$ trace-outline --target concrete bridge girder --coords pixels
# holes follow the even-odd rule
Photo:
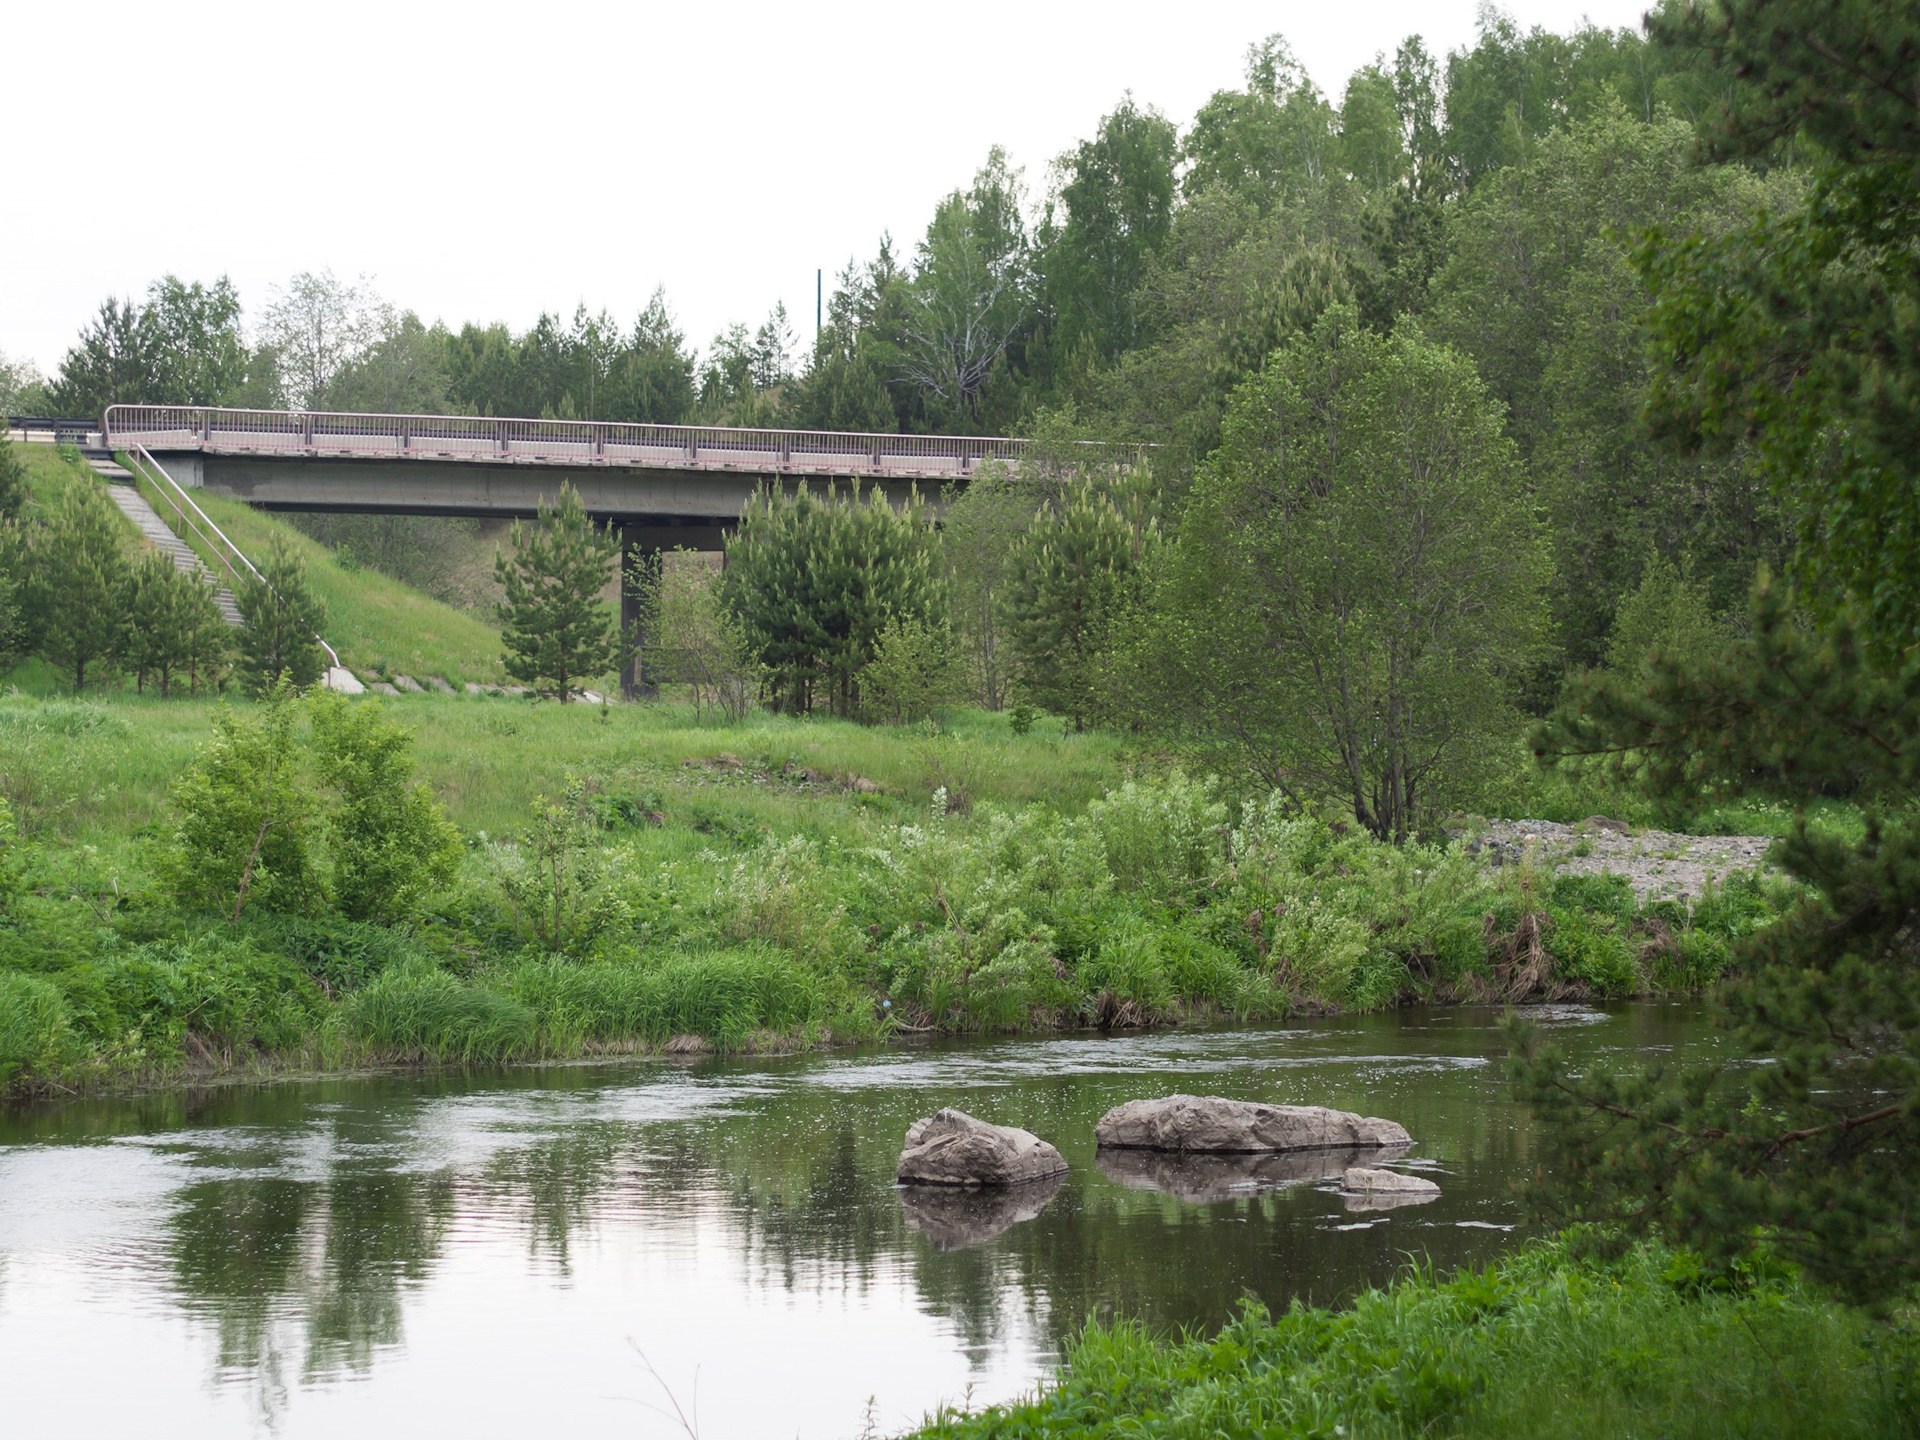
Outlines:
[[[848,478],[752,470],[726,471],[507,464],[462,461],[335,459],[294,456],[226,455],[201,451],[155,455],[181,485],[241,500],[261,508],[278,510],[459,515],[502,518],[534,515],[541,503],[555,500],[562,484],[571,480],[590,515],[618,523],[656,524],[694,521],[701,527],[731,525],[759,487],[771,479],[792,490],[804,485],[848,484]],[[904,504],[916,488],[937,511],[941,494],[909,481],[883,479],[862,484],[879,484],[893,504]]]

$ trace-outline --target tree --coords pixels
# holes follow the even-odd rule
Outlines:
[[[1177,128],[1156,112],[1139,108],[1129,95],[1102,121],[1095,139],[1082,143],[1060,162],[1064,177],[1059,196],[1066,217],[1047,248],[1046,284],[1060,351],[1069,356],[1083,348],[1094,360],[1109,360],[1141,338],[1133,299],[1151,259],[1171,231],[1177,151]]]
[[[276,287],[262,316],[265,336],[277,360],[280,378],[288,402],[297,408],[319,408],[331,404],[334,384],[396,327],[390,308],[376,293],[364,275],[358,285],[339,281],[330,270],[297,273],[284,287]]]
[[[47,381],[36,365],[29,359],[10,359],[0,352],[0,418],[42,414],[49,412],[50,404]]]
[[[1385,338],[1361,328],[1352,308],[1338,308],[1234,393],[1222,443],[1198,476],[1156,597],[1151,658],[1162,679],[1148,719],[1220,753],[1246,772],[1304,804],[1344,800],[1360,823],[1382,838],[1403,840],[1464,789],[1519,730],[1512,699],[1518,672],[1542,652],[1547,551],[1499,412],[1464,359],[1407,329]]]
[[[461,850],[459,836],[425,781],[415,779],[411,732],[384,718],[376,701],[352,703],[337,694],[316,691],[307,703],[312,720],[315,767],[319,780],[334,792],[326,821],[333,903],[351,919],[390,923],[410,914],[433,887],[450,883],[457,874]]]
[[[989,710],[1000,710],[1006,701],[1010,663],[1005,651],[1005,592],[1012,553],[1032,521],[1039,502],[1035,487],[1025,484],[995,460],[978,466],[966,489],[948,501],[942,527],[942,553],[946,563],[954,631],[978,698]]]
[[[261,571],[243,576],[233,592],[243,623],[239,640],[240,664],[252,693],[265,694],[285,676],[295,689],[305,689],[324,677],[327,664],[319,633],[327,622],[324,604],[311,588],[303,559],[283,534],[273,536]]]
[[[293,684],[283,675],[267,688],[261,713],[246,719],[221,706],[212,737],[171,792],[177,823],[158,855],[156,869],[176,902],[190,909],[212,909],[237,923],[248,905],[283,911],[305,911],[319,900],[321,889],[315,846],[313,799],[302,779]]]
[[[845,492],[830,485],[822,495],[805,486],[792,496],[764,488],[743,511],[740,526],[730,539],[719,594],[770,672],[778,708],[803,714],[824,698],[837,715],[857,714],[860,699],[858,679],[889,619],[944,620],[946,600],[936,534],[917,495],[897,511],[877,486],[862,500],[858,485]]]
[[[717,580],[704,555],[678,549],[635,565],[627,580],[639,602],[641,632],[648,638],[644,656],[649,680],[685,684],[693,691],[697,720],[708,703],[718,704],[730,720],[741,720],[750,711],[764,678],[763,668],[737,619],[719,602]]]
[[[1728,1268],[1764,1247],[1855,1301],[1884,1305],[1908,1298],[1920,1271],[1910,1213],[1920,1178],[1920,927],[1920,649],[1915,649],[1920,465],[1914,397],[1920,393],[1914,248],[1920,241],[1920,134],[1910,84],[1920,21],[1912,6],[1831,6],[1808,0],[1732,0],[1713,6],[1673,5],[1653,22],[1663,44],[1699,58],[1726,82],[1725,101],[1705,129],[1708,154],[1746,161],[1806,142],[1822,157],[1817,179],[1801,205],[1718,236],[1649,240],[1639,259],[1655,290],[1652,323],[1658,367],[1650,406],[1671,437],[1698,444],[1747,439],[1777,483],[1801,532],[1798,587],[1759,577],[1748,637],[1704,658],[1660,659],[1637,678],[1588,674],[1534,740],[1543,761],[1616,768],[1677,805],[1759,794],[1794,802],[1800,812],[1773,859],[1809,891],[1789,913],[1744,941],[1715,1004],[1738,1044],[1735,1063],[1578,1074],[1538,1035],[1518,1034],[1515,1079],[1543,1117],[1536,1211],[1660,1231]],[[1816,827],[1805,807],[1831,794],[1852,795],[1865,814],[1857,840]]]
[[[557,508],[542,503],[532,528],[516,520],[510,535],[515,552],[511,561],[496,551],[494,574],[506,592],[502,607],[506,670],[511,676],[564,703],[580,692],[581,682],[604,675],[617,661],[620,645],[602,596],[614,574],[620,542],[612,527],[595,524],[587,515],[572,482],[564,482]]]
[[[918,618],[890,618],[875,641],[873,657],[860,673],[861,705],[868,716],[899,725],[930,720],[936,708],[960,694],[959,654],[950,627]]]
[[[1027,240],[1021,214],[1023,195],[1019,172],[1009,169],[1004,152],[996,146],[968,192],[955,191],[940,202],[919,249],[912,291],[914,301],[902,347],[904,373],[944,409],[964,424],[979,425],[982,393],[1028,311]]]
[[[1766,180],[1740,169],[1704,169],[1691,165],[1692,131],[1671,118],[1643,124],[1609,98],[1587,117],[1537,141],[1526,161],[1497,170],[1459,205],[1451,228],[1453,253],[1434,278],[1425,323],[1432,334],[1472,357],[1494,396],[1508,407],[1509,427],[1557,536],[1553,613],[1569,659],[1581,666],[1600,662],[1618,599],[1633,590],[1650,556],[1690,562],[1716,610],[1739,611],[1758,562],[1782,562],[1792,542],[1779,506],[1742,448],[1691,456],[1652,441],[1642,414],[1653,380],[1644,320],[1653,296],[1630,260],[1632,237],[1653,225],[1725,231],[1770,201],[1791,203],[1801,187],[1790,175]]]
[[[0,429],[0,522],[18,521],[25,508],[30,492],[25,464],[14,450],[10,438]]]
[[[1639,585],[1619,602],[1608,641],[1606,665],[1617,674],[1644,679],[1656,659],[1695,664],[1709,657],[1732,636],[1730,630],[1714,617],[1705,588],[1694,579],[1689,569],[1656,556],[1648,563]]]
[[[63,488],[46,532],[32,549],[34,605],[43,626],[40,643],[46,658],[71,674],[76,691],[85,687],[89,667],[99,668],[117,658],[122,637],[123,613],[130,570],[126,550],[129,538],[124,519],[93,480],[76,478]]]
[[[176,676],[184,674],[196,692],[200,673],[220,668],[214,652],[225,653],[227,628],[216,604],[210,582],[202,573],[182,570],[164,553],[150,549],[132,566],[125,609],[126,632],[121,643],[125,664],[134,672],[137,686],[142,689],[151,677],[164,697],[169,695]]]
[[[51,390],[50,400],[65,415],[97,415],[112,403],[215,405],[234,403],[248,382],[250,359],[240,332],[241,305],[235,287],[223,276],[210,287],[168,275],[149,286],[144,304],[108,299],[64,359]]]
[[[1040,509],[1010,553],[1004,603],[1006,629],[1019,691],[1048,709],[1070,717],[1077,731],[1100,712],[1098,671],[1116,621],[1135,596],[1134,575],[1142,559],[1145,542],[1111,498],[1089,479],[1073,481],[1055,505]]]

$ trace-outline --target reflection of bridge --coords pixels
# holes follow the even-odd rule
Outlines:
[[[989,459],[1017,464],[1033,443],[1016,439],[744,429],[481,417],[262,411],[116,404],[103,417],[103,442],[113,450],[143,449],[182,487],[228,496],[266,509],[497,517],[530,516],[571,480],[590,514],[620,526],[624,553],[672,548],[716,549],[758,486],[767,481],[850,480],[879,485],[897,503],[913,489],[963,484]]]

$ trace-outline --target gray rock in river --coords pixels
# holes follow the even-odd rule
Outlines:
[[[908,1130],[896,1177],[905,1184],[952,1186],[1008,1186],[1024,1184],[1064,1173],[1068,1167],[1056,1148],[1022,1129],[993,1125],[947,1107],[931,1117],[917,1120]]]
[[[1359,1149],[1250,1153],[1185,1153],[1108,1148],[1098,1152],[1097,1165],[1106,1176],[1125,1186],[1162,1192],[1192,1203],[1206,1203],[1337,1179],[1356,1164],[1400,1158],[1406,1146]]]
[[[1370,1147],[1411,1144],[1409,1133],[1396,1122],[1318,1107],[1273,1105],[1222,1098],[1175,1095],[1158,1099],[1130,1101],[1109,1110],[1096,1125],[1096,1142],[1104,1148],[1172,1151],[1242,1153]]]
[[[991,1240],[1014,1225],[1034,1218],[1055,1198],[1064,1183],[1064,1174],[1058,1173],[1021,1185],[988,1188],[918,1185],[904,1187],[898,1192],[907,1222],[927,1236],[936,1249],[946,1251],[970,1247]]]
[[[1342,1177],[1342,1189],[1348,1211],[1387,1209],[1402,1205],[1425,1203],[1438,1197],[1441,1192],[1437,1183],[1421,1177],[1379,1168],[1355,1167],[1346,1169]]]

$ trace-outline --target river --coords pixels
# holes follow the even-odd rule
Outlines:
[[[1246,1298],[1331,1302],[1389,1278],[1414,1255],[1446,1268],[1490,1259],[1523,1235],[1509,1183],[1529,1166],[1529,1122],[1508,1098],[1495,1011],[1448,1008],[1260,1027],[962,1042],[787,1058],[613,1063],[299,1082],[46,1104],[0,1113],[0,1401],[9,1434],[185,1436],[604,1435],[732,1440],[898,1433],[938,1403],[981,1405],[1029,1390],[1088,1316],[1130,1315],[1159,1327],[1216,1326]],[[1096,1158],[1092,1126],[1112,1103],[1175,1091],[1332,1106],[1400,1120],[1417,1141],[1405,1165],[1440,1183],[1438,1200],[1387,1210],[1355,1209],[1318,1167],[1125,1165]],[[1032,1130],[1057,1144],[1073,1168],[1059,1189],[967,1204],[902,1194],[891,1175],[907,1124],[944,1104]],[[1540,1010],[1538,1017],[1580,1060],[1709,1046],[1713,1034],[1689,1005]]]

